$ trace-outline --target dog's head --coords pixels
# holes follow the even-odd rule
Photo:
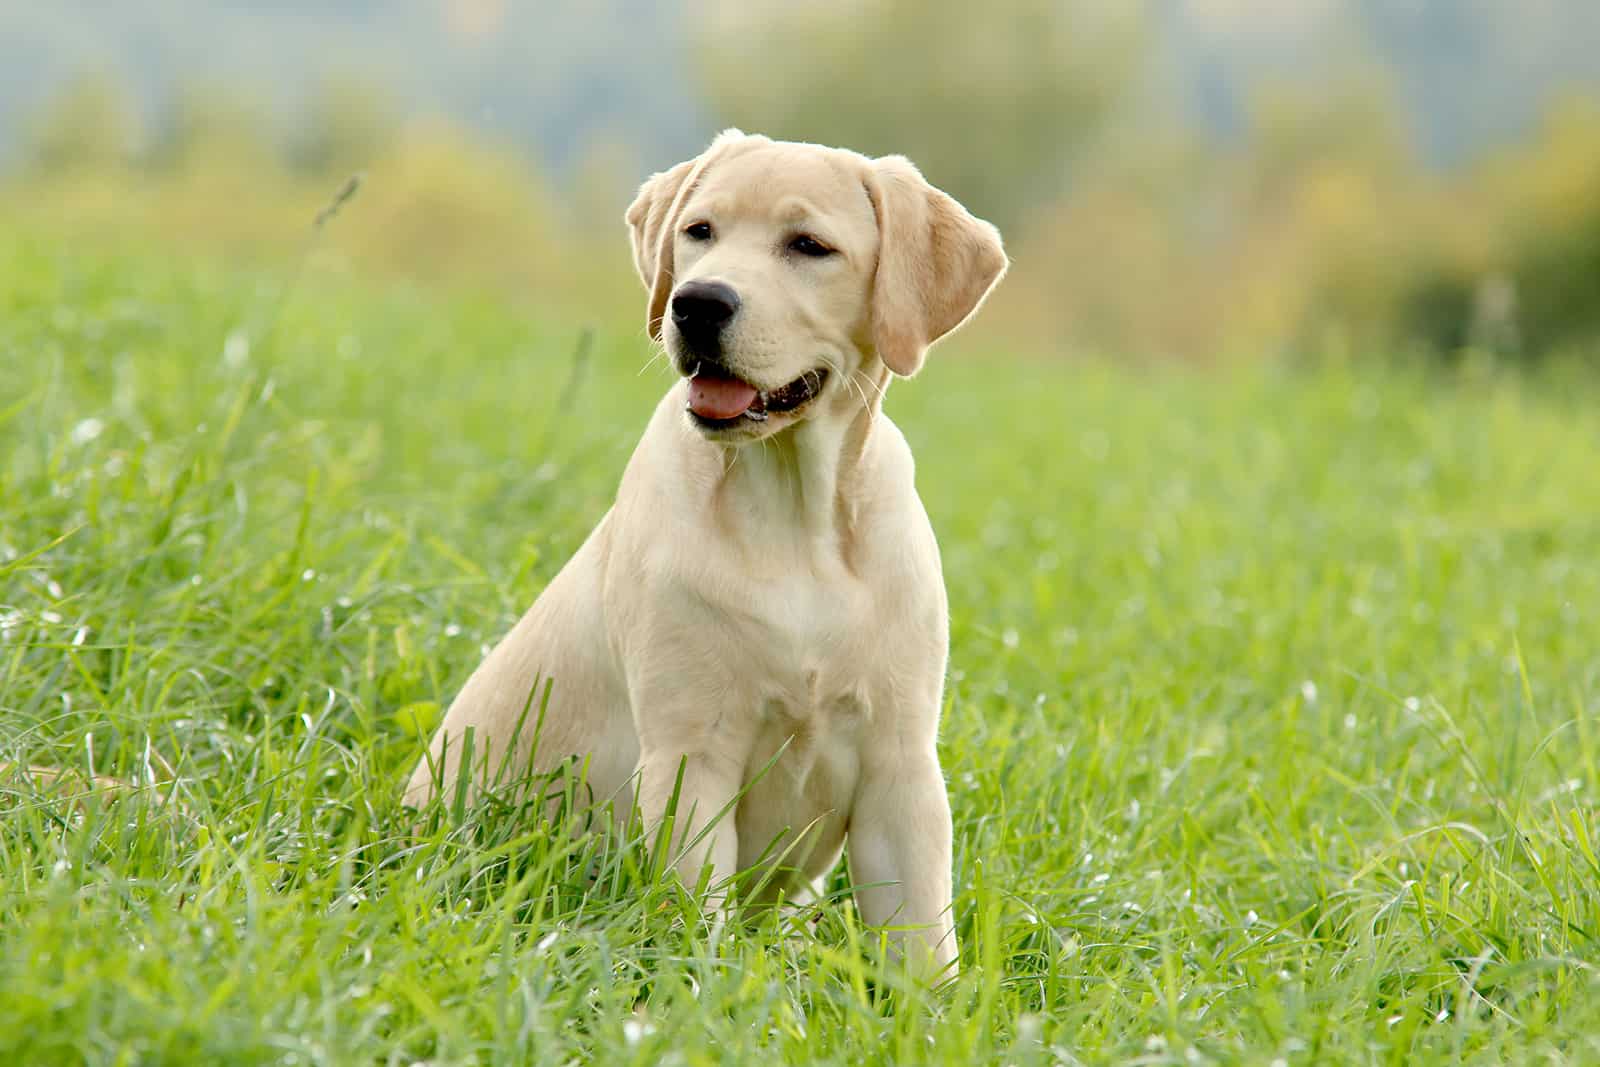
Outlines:
[[[706,435],[732,442],[765,437],[829,407],[859,406],[885,379],[880,367],[906,377],[917,371],[929,346],[968,319],[1004,272],[1007,262],[997,230],[927,183],[912,164],[899,155],[872,160],[851,151],[776,141],[731,130],[719,135],[705,153],[648,179],[627,213],[636,265],[649,291],[648,320],[651,336],[665,344],[679,372],[689,379],[688,418]]]

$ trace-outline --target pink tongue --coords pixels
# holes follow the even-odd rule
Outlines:
[[[691,379],[689,387],[689,407],[696,414],[705,418],[719,420],[731,419],[744,413],[756,399],[757,393],[756,389],[744,382],[731,378],[718,377],[702,374]]]

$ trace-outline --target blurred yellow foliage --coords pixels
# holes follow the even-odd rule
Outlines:
[[[1413,158],[1377,83],[1369,79],[1320,93],[1264,92],[1237,144],[1221,148],[1180,130],[1128,122],[1074,142],[1071,168],[1051,152],[996,153],[989,171],[955,166],[968,131],[945,129],[947,151],[932,158],[987,200],[1015,191],[1006,236],[1015,267],[974,336],[980,342],[1054,353],[1090,352],[1118,358],[1279,358],[1339,351],[1481,350],[1512,359],[1594,344],[1600,336],[1600,109],[1591,101],[1562,102],[1530,138],[1461,171],[1432,171]],[[249,104],[220,91],[187,93],[170,130],[146,139],[107,82],[91,80],[69,90],[39,117],[28,163],[0,185],[0,225],[42,226],[66,238],[158,240],[223,256],[283,260],[310,247],[315,216],[355,167],[366,174],[362,189],[316,246],[324,265],[445,283],[495,286],[533,304],[584,314],[635,315],[639,304],[619,215],[641,176],[625,147],[597,139],[567,188],[553,186],[521,155],[440,120],[399,122],[370,91],[333,82],[309,134],[281,144]],[[790,117],[808,130],[825,120],[790,100]],[[922,124],[917,136],[937,142],[937,124]]]
[[[67,239],[158,241],[195,252],[268,263],[289,261],[313,249],[322,267],[394,275],[431,283],[493,286],[541,304],[589,314],[614,311],[632,277],[617,206],[601,240],[564,222],[561,201],[520,153],[488,143],[443,120],[420,120],[388,127],[360,156],[333,144],[307,154],[302,143],[282,152],[249,110],[215,98],[201,106],[181,108],[177,133],[160,142],[137,166],[88,149],[56,154],[0,185],[0,216],[10,225],[41,228]],[[313,222],[344,181],[359,172],[360,190],[319,235]]]

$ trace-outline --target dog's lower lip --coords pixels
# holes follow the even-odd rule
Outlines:
[[[777,389],[760,394],[758,398],[762,405],[764,411],[784,412],[797,408],[819,394],[828,374],[826,368],[808,371],[798,378]]]
[[[819,395],[828,375],[827,368],[818,368],[809,371],[790,382],[775,389],[757,392],[755,399],[745,411],[731,418],[717,419],[701,415],[688,406],[688,412],[696,424],[705,429],[730,429],[746,421],[758,423],[767,421],[771,413],[785,414],[796,410]]]

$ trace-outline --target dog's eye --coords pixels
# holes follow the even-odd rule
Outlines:
[[[700,221],[692,224],[685,228],[684,234],[692,240],[699,241],[708,241],[712,236],[712,227],[708,222]]]
[[[792,239],[788,246],[789,250],[802,255],[819,258],[834,254],[835,250],[823,244],[809,235],[801,234]]]

